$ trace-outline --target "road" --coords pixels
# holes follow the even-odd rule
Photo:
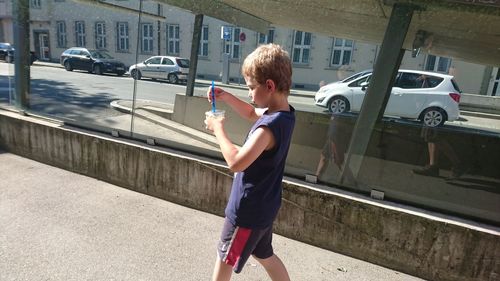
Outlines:
[[[185,94],[186,86],[170,84],[161,81],[145,80],[139,80],[134,85],[134,80],[127,76],[121,77],[113,75],[96,75],[80,71],[69,72],[61,68],[36,65],[31,68],[31,95],[30,99],[31,109],[44,115],[84,122],[88,122],[101,118],[119,115],[123,114],[110,108],[111,101],[121,99],[130,100],[134,99],[134,87],[136,87],[135,95],[136,99],[150,100],[170,104],[174,104],[176,94]],[[494,133],[500,133],[500,119],[489,119],[463,115],[458,121],[447,122],[445,126],[484,130]],[[0,62],[0,102],[9,103],[9,89],[14,83],[14,70],[13,65]],[[295,91],[302,94],[307,93],[311,96],[297,95],[291,95],[289,99],[291,103],[297,110],[328,114],[325,109],[317,107],[313,103],[312,93],[305,91]],[[227,88],[229,92],[248,100],[246,89]],[[199,84],[194,88],[194,96],[204,96],[208,86]],[[414,121],[391,119],[397,122],[414,123]]]

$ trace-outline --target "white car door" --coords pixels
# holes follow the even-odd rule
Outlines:
[[[161,78],[160,75],[161,57],[152,57],[150,58],[144,62],[145,66],[144,67],[141,71],[143,77],[154,78]]]
[[[367,88],[366,85],[364,88],[361,84],[365,82],[368,84],[371,78],[371,74],[366,76],[359,78],[352,82],[348,84],[348,87],[351,93],[351,107],[351,111],[358,112],[360,111],[366,92]]]
[[[419,115],[427,101],[428,95],[428,88],[426,88],[426,76],[418,73],[403,72],[398,75],[394,86],[391,91],[391,95],[385,110],[385,115],[409,118],[418,118]]]
[[[168,79],[168,75],[173,71],[175,71],[175,64],[172,60],[172,59],[165,57],[162,58],[161,67],[161,78],[164,79]]]

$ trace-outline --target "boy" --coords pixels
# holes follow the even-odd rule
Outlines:
[[[227,138],[222,119],[207,118],[205,122],[207,129],[213,132],[219,142],[222,153],[230,169],[235,172],[231,193],[225,212],[226,216],[218,248],[218,254],[212,280],[230,280],[232,271],[239,273],[250,255],[262,264],[272,280],[290,280],[286,268],[278,257],[273,252],[272,243],[272,225],[281,204],[281,187],[285,164],[295,121],[294,108],[287,103],[291,84],[292,69],[289,54],[276,44],[260,45],[246,58],[242,66],[242,72],[249,90],[249,96],[256,108],[219,88],[214,88],[216,100],[225,102],[242,117],[255,122],[249,133],[243,146],[239,149]],[[207,94],[211,102],[211,88]]]

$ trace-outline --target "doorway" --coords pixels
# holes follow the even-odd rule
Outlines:
[[[37,33],[34,33],[35,52],[37,55],[39,60],[44,61],[49,61],[50,59],[49,37],[49,36],[48,32],[36,32]]]

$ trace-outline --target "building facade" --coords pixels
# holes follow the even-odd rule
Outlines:
[[[101,1],[97,4],[60,0],[30,0],[30,45],[41,61],[59,61],[60,54],[67,48],[78,46],[108,51],[112,55],[129,66],[154,55],[169,55],[190,58],[194,19],[194,15],[187,11],[171,6],[150,1],[139,1],[113,0]],[[379,49],[378,45],[341,38],[335,38],[277,26],[270,28],[266,34],[231,25],[225,22],[205,16],[202,30],[197,71],[198,78],[219,79],[222,75],[223,54],[228,54],[230,62],[229,73],[230,81],[237,83],[244,83],[239,71],[242,61],[257,45],[264,43],[276,43],[285,47],[289,52],[293,62],[293,87],[316,90],[321,83],[333,82],[360,71],[373,68]],[[464,93],[493,96],[500,95],[500,68],[474,64],[444,57],[438,57],[428,54],[421,54],[414,59],[407,50],[400,67],[407,69],[427,70],[453,74]],[[0,41],[13,42],[11,1],[0,0]],[[222,35],[222,29],[226,30],[225,40]],[[103,5],[101,9],[96,9],[96,5]]]

